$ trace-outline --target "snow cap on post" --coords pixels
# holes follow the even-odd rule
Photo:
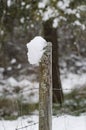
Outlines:
[[[27,51],[28,59],[29,63],[30,61],[30,64],[37,64],[38,65],[45,50],[44,48],[47,46],[47,41],[40,36],[37,36],[33,39],[28,43],[27,42],[28,53]]]

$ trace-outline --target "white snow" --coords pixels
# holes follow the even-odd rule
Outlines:
[[[16,63],[16,59],[14,57],[10,62],[11,64],[15,64]]]
[[[72,24],[75,25],[79,26],[83,29],[81,30],[85,30],[86,29],[85,25],[80,23],[81,22],[77,20]]]
[[[76,13],[76,17],[79,18],[81,17],[79,13]]]
[[[20,20],[21,23],[24,23],[25,18],[23,16]]]
[[[77,20],[73,23],[76,25],[81,25],[81,23]]]
[[[82,11],[86,11],[86,5],[82,5],[76,8],[79,10]]]
[[[33,103],[37,103],[39,100],[39,83],[35,81],[33,82],[34,81],[29,81],[31,80],[30,78],[34,78],[35,75],[31,75],[29,79],[29,77],[28,76],[23,78],[22,80],[22,77],[19,81],[17,80],[13,77],[11,77],[6,80],[3,80],[1,77],[0,81],[1,85],[0,83],[0,94],[4,96],[4,89],[7,90],[7,91],[12,93],[12,95],[7,95],[7,97],[12,98],[13,96],[17,98],[18,96],[19,95],[12,90],[15,90],[16,87],[19,87],[20,89],[20,95],[23,95],[24,101],[27,102],[27,100],[30,104],[31,102]],[[64,93],[67,93],[72,92],[70,91],[76,88],[79,89],[81,87],[85,86],[86,82],[86,73],[81,74],[79,75],[68,72],[65,72],[67,73],[61,75],[62,88],[63,88]]]
[[[3,73],[4,72],[4,68],[2,67],[0,67],[0,73]]]
[[[67,8],[69,9],[65,9],[64,13],[65,11],[65,14],[71,15],[69,14],[76,14],[77,10],[75,9]]]
[[[62,16],[58,16],[60,17],[54,19],[53,22],[53,26],[54,28],[58,27],[59,24],[61,20],[64,21],[68,20],[64,17]]]
[[[76,18],[80,19],[81,15],[80,17],[80,11],[85,11],[86,10],[86,6],[84,5],[76,7],[78,8],[72,9],[71,10],[70,3],[74,0],[62,0],[64,1],[59,0],[57,3],[57,9],[55,8],[51,5],[50,4],[48,0],[43,0],[45,1],[41,0],[43,1],[39,2],[38,6],[41,14],[42,18],[43,21],[47,21],[48,19],[53,18],[54,19],[53,26],[53,27],[57,28],[55,27],[58,27],[58,23],[62,20],[67,20],[66,15],[65,17],[66,14],[71,15],[75,15],[76,17]],[[63,17],[60,13],[58,9],[58,8],[62,10],[64,13],[64,18],[62,19],[59,17]],[[84,31],[85,29],[85,25],[84,24],[82,24],[78,26],[81,26]],[[50,6],[47,6],[46,10],[44,11],[41,10],[43,7],[44,9],[46,4]]]
[[[9,85],[13,87],[13,86],[17,86],[18,82],[16,81],[17,80],[12,77],[11,77],[7,79],[7,81],[8,87]]]
[[[44,20],[42,21],[47,21],[49,18],[58,17],[59,14],[57,9],[56,11],[55,8],[51,7],[48,6],[46,9],[45,13],[44,11],[42,15],[44,16],[42,16],[43,18],[42,19]]]
[[[46,47],[47,43],[45,39],[44,39],[40,36],[36,36],[35,38],[28,43],[27,44],[28,51],[27,56],[28,54],[28,60],[30,63],[31,64],[37,64],[38,65],[45,50],[44,51],[44,47]]]
[[[25,2],[21,2],[21,5],[24,6],[25,4]]]
[[[4,30],[0,30],[0,35],[4,35]]]
[[[38,95],[39,88],[38,90],[39,86],[39,83],[34,81],[35,82],[31,82],[27,79],[23,79],[19,81],[18,82],[15,78],[11,77],[6,80],[5,81],[5,82],[2,80],[3,85],[0,85],[0,95],[4,96],[4,90],[7,90],[8,94],[5,96],[8,98],[17,98],[17,97],[22,95],[23,97],[23,101],[26,102],[33,103],[37,103],[39,99],[39,93]],[[19,94],[18,94],[14,92],[15,88],[16,88],[19,87],[20,91],[19,90]]]
[[[69,5],[71,1],[69,0],[62,0],[64,1],[59,1],[57,4],[57,5],[60,9],[65,10],[68,6],[69,8]]]
[[[10,66],[6,68],[8,69],[6,70],[11,71],[12,69],[12,67]]]
[[[19,64],[17,65],[17,69],[19,69],[23,66],[20,64]]]
[[[7,4],[9,8],[11,5],[11,0],[7,0]]]
[[[45,8],[45,4],[43,2],[39,2],[38,5],[39,8]]]
[[[63,90],[66,94],[67,93],[74,89],[75,88],[79,88],[85,85],[86,83],[86,74],[83,74],[79,75],[71,73],[67,73],[66,77],[62,76],[61,77],[62,84]]]
[[[27,6],[26,4],[26,9],[29,9],[30,7],[29,3]]]
[[[46,6],[49,2],[49,0],[42,0],[42,1]]]
[[[82,116],[76,116],[65,115],[61,116],[57,117],[59,118],[55,117],[52,117],[52,130],[86,130],[86,115]],[[38,120],[38,116],[26,116],[28,117],[24,117],[18,118],[19,119],[13,121],[9,121],[1,120],[0,123],[0,130],[15,130],[19,128],[23,129],[24,130],[36,130],[40,129],[37,127],[39,127]],[[36,124],[34,126],[34,123],[38,123]],[[21,127],[25,127],[26,128],[23,128]],[[30,124],[32,126],[29,126]],[[24,126],[28,126],[29,127],[27,127]]]
[[[53,130],[58,130],[56,129],[61,130],[85,130],[86,128],[86,116],[82,116],[78,117],[67,115],[63,115],[65,116],[58,117],[56,120],[56,117],[53,121]]]

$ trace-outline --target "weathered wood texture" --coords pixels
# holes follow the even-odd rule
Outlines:
[[[46,47],[46,51],[45,51],[40,63],[40,78],[39,93],[39,130],[52,130],[52,47],[51,43],[48,43],[48,46]]]

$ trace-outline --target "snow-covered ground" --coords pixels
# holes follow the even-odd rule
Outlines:
[[[58,117],[52,117],[52,130],[86,130],[86,115],[77,117],[68,115],[63,115],[65,116],[61,116],[57,118]],[[12,121],[8,121],[4,120],[0,121],[0,130],[17,130],[19,128],[22,130],[38,130],[38,125],[39,127],[38,122],[38,116],[28,116],[30,117],[25,117],[19,118],[16,120]]]
[[[62,85],[63,89],[64,92],[67,93],[71,91],[71,90],[75,88],[79,89],[81,87],[85,85],[86,87],[86,73],[84,73],[80,75],[79,75],[72,73],[67,73],[66,76],[64,75],[61,76]],[[64,78],[64,76],[65,76],[65,77]]]

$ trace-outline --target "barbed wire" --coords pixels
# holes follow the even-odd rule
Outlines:
[[[71,91],[78,90],[80,89],[75,89],[69,88],[61,89],[53,88],[52,91],[62,91],[60,90],[67,91]],[[30,91],[39,90],[39,88],[30,88],[32,89],[21,91],[17,94],[21,94],[28,93]],[[83,89],[82,92],[78,93],[78,95],[85,95],[86,94]]]
[[[85,110],[86,113],[86,109],[85,108],[81,108],[83,109],[76,110],[72,112],[62,112],[60,115],[60,113],[53,117],[52,120],[61,116],[64,116],[68,114],[69,115],[74,114],[78,112],[80,112],[84,110]],[[39,122],[35,122],[35,123],[30,124],[23,127],[17,128],[14,130],[18,130],[26,128],[32,126],[39,124]],[[86,114],[85,113],[85,115],[86,115]]]
[[[76,110],[72,112],[66,112],[64,106],[63,107],[62,105],[63,109],[62,111],[58,111],[60,112],[54,117],[51,119],[57,118],[61,116],[65,116],[66,114],[71,115],[75,114],[79,112],[83,112],[83,110],[85,114],[86,110],[85,108],[84,108],[77,110]],[[39,122],[35,122],[31,124],[29,124],[27,125],[22,127],[22,125],[20,128],[16,128],[15,130],[19,130],[32,126],[39,124]],[[35,90],[39,90],[39,88],[31,88],[27,90],[23,90],[18,93],[15,94],[19,94],[17,95],[25,93]],[[61,91],[62,89],[53,88],[52,90],[55,91]],[[66,88],[62,90],[67,90],[67,91],[71,90],[75,90],[76,89]],[[78,95],[81,95],[86,94],[85,92],[83,93],[78,93]],[[23,111],[21,109],[23,108],[17,108],[20,109],[21,113]],[[10,92],[8,93],[6,94],[14,94]],[[39,116],[38,114],[37,116]],[[77,90],[78,90],[78,89],[77,88]],[[18,104],[17,103],[17,105],[18,105]],[[22,106],[21,105],[21,107],[22,107]],[[22,116],[22,113],[21,114]],[[32,116],[32,113],[31,114]],[[5,128],[4,127],[4,129],[5,129]]]
[[[40,122],[35,122],[35,123],[27,125],[23,127],[17,128],[14,130],[18,130],[26,128],[32,126],[36,125]]]
[[[61,89],[53,88],[53,90],[58,90],[56,91],[65,90],[81,90],[81,88],[67,88]]]
[[[72,115],[82,111],[85,111],[84,114],[86,111],[86,108],[81,108],[83,109],[76,110],[72,112],[66,112],[65,109],[58,113],[54,118],[56,118],[60,116],[64,116],[65,114],[70,115]]]
[[[72,90],[70,91],[75,90],[81,90],[81,88],[63,88],[65,89],[61,88],[57,89],[59,88],[53,88],[52,91],[59,91],[64,90],[62,91],[67,91]],[[19,92],[15,92],[16,94],[20,94],[29,92],[30,91],[39,90],[38,86],[37,88],[31,88],[27,90],[20,90]],[[13,92],[10,92],[6,91],[5,94],[13,94]],[[80,92],[79,94],[83,94],[84,93],[85,94],[86,94],[83,89],[82,92],[82,93]]]

